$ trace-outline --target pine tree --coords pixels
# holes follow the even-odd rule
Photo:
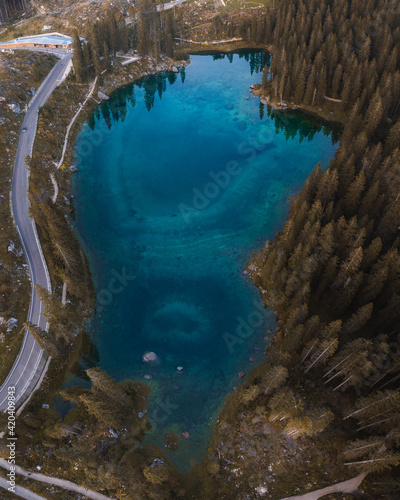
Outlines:
[[[301,104],[303,100],[304,95],[306,86],[306,74],[307,68],[305,60],[304,59],[301,68],[299,72],[298,79],[296,84],[295,89],[294,99],[295,103]]]
[[[317,83],[316,88],[317,90],[316,95],[316,99],[315,103],[317,104],[321,104],[324,102],[324,98],[327,94],[327,71],[326,64],[322,62],[322,66],[318,73]]]
[[[276,393],[269,399],[268,406],[271,409],[269,417],[271,421],[280,420],[291,418],[301,414],[303,408],[302,404],[297,402],[292,390],[284,389]]]
[[[344,206],[346,210],[349,215],[356,213],[361,199],[362,194],[365,188],[366,182],[365,176],[363,172],[359,173],[349,187],[347,191],[346,195],[344,199]]]
[[[343,453],[346,460],[355,459],[366,456],[371,455],[373,452],[378,450],[385,446],[385,438],[381,436],[374,436],[368,439],[352,441],[348,443]]]
[[[342,331],[346,334],[353,334],[357,332],[363,328],[370,319],[372,315],[373,309],[373,304],[372,302],[360,308],[346,321],[343,324]]]
[[[112,66],[110,54],[107,44],[104,41],[103,50],[103,62],[104,70],[105,70],[109,73],[111,72],[112,68]]]
[[[277,365],[279,366],[272,367],[267,370],[263,376],[262,380],[260,384],[263,392],[266,395],[271,393],[283,385],[283,383],[287,380],[288,374],[288,369],[285,367]]]
[[[360,301],[367,302],[374,300],[379,294],[382,290],[388,277],[388,266],[379,264],[374,266],[375,269],[372,272],[366,279],[363,288],[362,293],[360,297]]]
[[[365,132],[367,137],[371,138],[375,132],[377,127],[381,120],[383,115],[383,108],[382,101],[379,88],[374,95],[371,101],[365,114]]]
[[[338,98],[341,84],[343,71],[343,68],[341,64],[338,64],[333,75],[330,92],[332,97],[337,99]]]
[[[394,149],[400,148],[400,119],[391,129],[387,137],[385,144],[385,153],[387,154],[391,153]]]
[[[74,30],[73,39],[73,45],[74,49],[73,58],[73,63],[75,75],[77,83],[83,83],[85,80],[85,73],[84,60],[82,48],[82,44],[78,34],[77,30]]]
[[[102,71],[100,57],[100,52],[97,52],[97,51],[94,46],[93,46],[91,50],[92,52],[92,57],[95,74],[97,78],[101,79],[101,75]]]
[[[92,382],[94,392],[99,392],[103,393],[110,402],[115,402],[119,405],[128,409],[131,405],[131,400],[121,387],[103,371],[99,368],[93,368],[86,371],[88,376]]]
[[[316,79],[314,66],[313,65],[310,75],[308,76],[305,93],[303,100],[303,102],[307,105],[312,105],[314,104],[316,88],[315,85],[315,79]]]
[[[244,404],[247,404],[254,401],[259,395],[261,390],[259,385],[251,385],[251,386],[243,390],[241,399]]]
[[[288,422],[285,427],[285,431],[288,437],[292,439],[295,439],[310,433],[311,426],[311,422],[310,418],[305,415],[302,415],[291,418]]]
[[[384,452],[382,453],[378,453],[374,456],[368,459],[355,461],[344,463],[344,465],[349,466],[355,467],[365,473],[379,473],[385,470],[390,468],[395,467],[400,463],[400,453],[390,452]]]
[[[341,108],[344,110],[348,109],[348,107],[353,104],[349,101],[351,89],[351,82],[349,77],[345,74],[343,78],[343,86],[341,94]]]
[[[382,248],[382,242],[380,237],[376,237],[371,243],[363,252],[363,258],[362,265],[364,269],[370,268],[376,261],[381,252]]]
[[[108,425],[118,430],[122,428],[131,415],[133,408],[133,400],[124,389],[122,384],[118,384],[99,368],[92,368],[86,372],[92,383],[92,386],[89,392],[81,394],[79,397],[80,402],[84,405],[89,414],[93,416],[98,421]]]
[[[318,188],[316,195],[316,199],[319,199],[324,206],[331,201],[333,201],[339,185],[338,180],[338,173],[336,169],[328,168],[323,174],[320,182]]]
[[[112,55],[115,56],[119,42],[119,36],[118,31],[117,24],[114,11],[110,9],[107,12],[105,21],[108,25],[109,37],[109,44]]]
[[[90,43],[89,41],[85,41],[87,42],[83,44],[83,62],[87,72],[90,72],[90,67],[91,67],[93,63],[91,53],[90,47]]]
[[[357,401],[357,408],[349,412],[344,418],[344,420],[351,418],[355,418],[360,421],[365,418],[380,416],[381,413],[389,409],[398,407],[400,404],[400,393],[396,391],[388,391],[377,391],[368,396],[361,398]]]
[[[29,322],[24,325],[24,326],[35,339],[46,354],[47,356],[55,358],[60,357],[62,350],[62,346],[58,340],[48,331],[43,330],[37,326]]]
[[[329,358],[334,354],[338,346],[338,336],[331,336],[319,342],[313,350],[309,358],[308,362],[306,366],[305,373],[308,373],[310,369],[321,364],[326,363]]]

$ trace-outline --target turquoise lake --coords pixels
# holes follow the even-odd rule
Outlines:
[[[99,365],[117,380],[133,379],[150,385],[149,414],[152,427],[145,442],[164,448],[166,432],[175,432],[180,438],[178,451],[166,451],[173,464],[183,472],[202,459],[217,416],[227,394],[240,384],[239,371],[248,372],[265,359],[266,333],[268,328],[274,329],[273,313],[264,310],[258,292],[243,271],[252,253],[258,250],[281,229],[287,215],[289,198],[298,192],[311,170],[320,161],[325,167],[337,148],[337,133],[320,122],[297,112],[278,114],[268,111],[249,92],[250,85],[261,82],[262,69],[269,56],[260,52],[249,51],[227,56],[194,55],[185,70],[147,77],[114,93],[109,101],[100,105],[83,127],[76,140],[76,163],[79,170],[73,181],[77,230],[89,260],[97,293],[97,306],[89,328],[96,354],[86,363]],[[157,354],[157,362],[145,363],[141,357],[150,350]],[[181,432],[190,432],[190,439],[182,439]]]

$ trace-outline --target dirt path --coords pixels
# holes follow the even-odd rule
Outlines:
[[[367,474],[363,473],[349,480],[339,483],[333,485],[325,488],[313,491],[303,495],[295,496],[288,497],[280,500],[316,500],[326,495],[337,492],[342,493],[349,493],[357,491],[358,488],[366,476]]]
[[[32,480],[35,480],[46,483],[61,487],[61,488],[76,492],[81,494],[91,499],[96,500],[112,500],[111,498],[106,496],[102,494],[82,487],[70,481],[57,478],[38,473],[29,473],[25,470],[19,466],[15,466],[15,471],[16,473]],[[6,459],[0,459],[0,466],[9,471],[9,465]],[[22,497],[34,500],[42,499],[42,497],[37,497],[32,496],[30,497]],[[27,492],[31,493],[28,489]]]
[[[59,190],[58,185],[56,181],[53,173],[51,173],[50,176],[51,181],[53,185],[54,193],[52,199],[53,205],[56,201],[58,196]]]
[[[211,41],[201,41],[201,42],[188,39],[178,38],[174,38],[177,40],[194,44],[205,45],[212,45],[228,43],[236,42],[241,41],[244,39],[242,38],[235,38],[223,40]]]
[[[88,101],[92,96],[95,89],[97,83],[98,77],[96,76],[86,97],[85,100],[76,113],[69,124],[66,131],[66,135],[64,140],[64,144],[61,158],[58,164],[57,168],[61,167],[64,161],[65,154],[67,149],[69,136],[71,130],[76,120]],[[55,199],[53,197],[53,203],[55,203],[56,196]]]

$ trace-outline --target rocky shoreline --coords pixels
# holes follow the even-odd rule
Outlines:
[[[293,111],[298,110],[325,121],[340,126],[345,126],[344,117],[334,106],[340,102],[333,99],[327,100],[327,105],[317,109],[315,106],[305,106],[290,102],[273,100],[270,96],[265,94],[260,84],[255,84],[250,86],[250,93],[254,96],[260,98],[260,103],[276,111]]]
[[[268,96],[263,94],[261,85],[255,84],[250,86],[250,91],[254,97],[260,97],[260,101],[263,105],[267,105],[276,111],[279,110],[283,110],[290,109],[294,110],[299,109],[299,106],[294,104],[288,104],[283,101],[278,102],[273,100]]]

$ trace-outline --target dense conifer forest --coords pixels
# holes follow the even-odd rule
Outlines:
[[[281,233],[256,257],[254,279],[261,289],[265,302],[278,312],[279,328],[271,349],[272,357],[288,367],[299,367],[303,378],[321,378],[333,392],[352,394],[353,408],[345,409],[343,417],[356,419],[358,432],[353,438],[371,440],[372,446],[358,449],[356,442],[350,443],[346,452],[354,463],[365,464],[368,470],[383,469],[384,464],[398,464],[400,403],[399,386],[400,360],[399,356],[400,284],[399,229],[400,225],[399,126],[398,118],[400,98],[399,43],[400,39],[399,12],[392,2],[282,2],[268,38],[275,48],[271,69],[271,77],[265,87],[274,99],[294,99],[295,103],[322,104],[327,95],[341,100],[339,104],[347,116],[339,151],[324,172],[317,166],[292,204],[289,219]]]
[[[399,254],[400,232],[400,126],[399,115],[400,93],[400,12],[397,3],[389,1],[303,1],[283,0],[278,9],[269,11],[265,18],[254,17],[247,30],[250,38],[270,46],[273,56],[271,67],[265,67],[261,93],[273,103],[293,103],[318,109],[334,102],[341,114],[344,125],[340,148],[325,171],[318,165],[310,175],[299,195],[292,200],[289,218],[281,232],[252,260],[249,269],[266,305],[275,311],[279,326],[267,350],[268,360],[241,392],[242,402],[235,401],[236,413],[227,417],[232,429],[236,425],[243,429],[243,417],[249,426],[241,440],[256,433],[250,422],[265,420],[290,439],[312,439],[321,432],[336,445],[335,454],[327,457],[326,465],[337,460],[350,473],[369,472],[382,487],[377,493],[399,494],[399,486],[395,479],[400,458],[400,396],[399,392],[400,370],[400,258]],[[234,452],[226,450],[225,460],[237,461]],[[215,441],[227,437],[222,430],[216,430]]]
[[[28,8],[29,2],[28,0],[0,0],[0,23],[9,21],[15,15],[24,11]]]
[[[101,74],[112,72],[113,59],[118,51],[125,53],[132,48],[136,49],[139,55],[153,57],[158,61],[161,54],[171,57],[175,56],[175,26],[177,21],[171,11],[157,11],[157,2],[153,0],[140,0],[137,6],[139,10],[137,16],[137,21],[134,26],[127,26],[123,15],[114,9],[109,9],[104,18],[91,24],[86,35],[86,41],[82,43],[77,31],[74,32],[74,55],[73,59],[76,82],[81,83],[95,76],[101,78]]]

